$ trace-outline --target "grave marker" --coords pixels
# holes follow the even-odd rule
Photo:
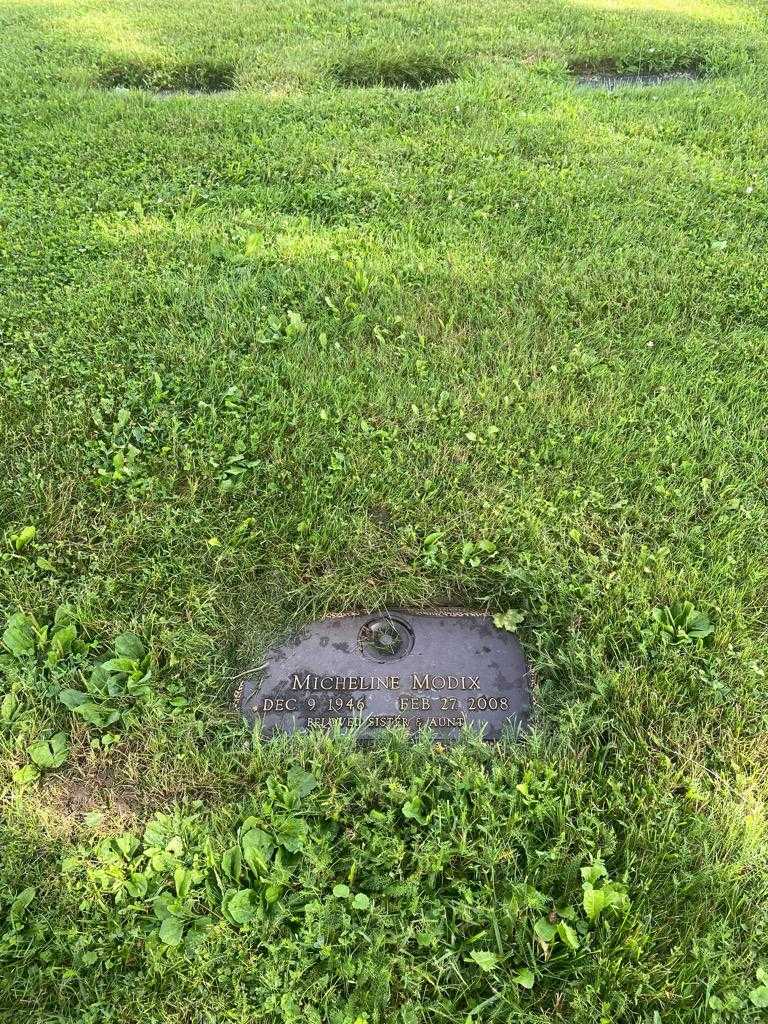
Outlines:
[[[580,74],[577,79],[577,84],[582,87],[597,89],[605,89],[609,91],[624,87],[646,87],[657,86],[676,82],[695,81],[700,77],[694,70],[681,70],[679,71],[648,73],[624,73],[614,72],[588,73]]]
[[[498,740],[505,726],[524,725],[529,715],[529,674],[520,645],[514,634],[496,627],[488,614],[465,612],[419,613],[395,610],[365,615],[341,615],[312,623],[286,643],[268,650],[264,670],[245,679],[239,695],[239,707],[250,722],[260,719],[267,734],[327,728],[338,722],[343,732],[357,732],[366,739],[391,726],[402,726],[414,734],[427,727],[437,739],[456,739],[465,725],[482,732],[486,740]]]

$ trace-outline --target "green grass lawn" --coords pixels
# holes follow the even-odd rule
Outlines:
[[[768,997],[768,710],[766,705],[768,240],[768,18],[764,4],[729,0],[434,0],[430,2],[5,0],[0,16],[0,1019],[11,1024],[558,1024],[764,1022]],[[462,606],[523,615],[518,634],[536,674],[534,732],[492,747],[470,737],[449,749],[391,734],[372,749],[323,735],[265,743],[238,720],[232,694],[270,642],[309,617],[382,606]],[[698,80],[610,90],[580,87],[575,71],[678,72],[693,68]]]

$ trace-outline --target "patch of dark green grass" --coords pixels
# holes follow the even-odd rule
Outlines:
[[[98,85],[105,88],[130,88],[162,93],[172,92],[213,93],[228,91],[233,87],[235,78],[235,66],[229,62],[212,60],[194,60],[178,63],[154,63],[137,59],[127,59],[104,65],[97,76]]]
[[[388,55],[379,51],[368,51],[355,54],[331,65],[330,72],[335,81],[344,86],[368,88],[377,86],[406,89],[423,89],[439,84],[456,80],[461,72],[461,62],[457,57],[426,52],[414,52]]]

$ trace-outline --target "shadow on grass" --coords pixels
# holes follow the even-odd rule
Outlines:
[[[215,93],[233,89],[235,74],[234,64],[222,61],[199,60],[173,64],[160,64],[137,59],[127,59],[103,65],[97,77],[97,84],[105,88],[135,88],[160,93],[184,92],[195,93]]]
[[[405,89],[423,89],[442,83],[457,80],[461,71],[461,61],[455,56],[425,52],[414,52],[390,55],[384,55],[377,51],[372,50],[358,53],[332,64],[329,69],[331,76],[338,84],[349,87],[389,87]]]

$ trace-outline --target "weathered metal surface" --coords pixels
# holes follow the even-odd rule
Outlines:
[[[289,732],[331,727],[337,722],[343,731],[370,737],[389,727],[403,726],[413,734],[426,727],[438,739],[456,739],[466,725],[481,732],[487,740],[498,740],[505,726],[525,724],[529,713],[529,675],[520,645],[514,634],[497,628],[489,615],[457,612],[426,614],[395,610],[373,614],[337,616],[312,623],[291,640],[267,652],[265,668],[244,682],[239,698],[240,708],[250,722],[260,719],[267,734],[282,730]]]

